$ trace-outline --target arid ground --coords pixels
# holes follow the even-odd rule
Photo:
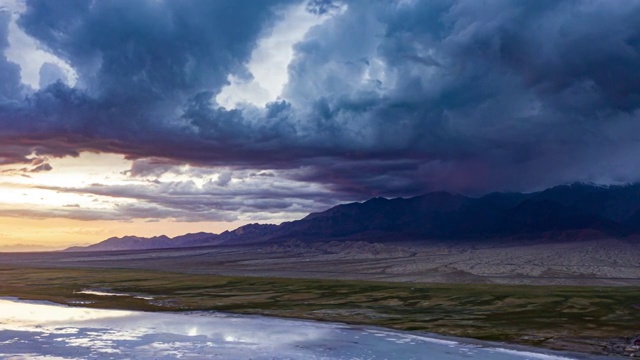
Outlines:
[[[39,299],[74,305],[159,311],[174,310],[214,310],[376,325],[405,330],[415,330],[490,340],[496,340],[559,349],[603,354],[628,355],[635,351],[628,345],[640,331],[640,272],[638,247],[632,240],[569,242],[555,244],[535,243],[512,246],[497,243],[484,247],[437,243],[421,246],[373,244],[362,241],[304,243],[291,241],[275,245],[267,245],[95,253],[75,253],[1,254],[0,296],[17,296],[28,299]],[[84,290],[124,293],[132,296],[103,296],[80,292]]]
[[[193,274],[216,274],[225,275],[390,281],[429,283],[480,283],[549,285],[640,286],[640,241],[609,239],[559,242],[523,241],[492,241],[483,246],[463,243],[429,242],[423,245],[398,243],[385,244],[362,241],[341,241],[304,243],[293,239],[277,244],[135,251],[71,253],[0,254],[0,263],[50,267],[97,267],[165,270]]]

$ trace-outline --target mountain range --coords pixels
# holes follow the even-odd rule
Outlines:
[[[154,249],[222,245],[275,243],[287,240],[305,241],[364,240],[372,242],[447,240],[452,241],[475,241],[498,238],[551,238],[573,234],[588,234],[607,237],[626,237],[640,234],[640,183],[621,186],[603,186],[580,183],[553,187],[543,191],[528,193],[491,193],[478,198],[443,192],[434,192],[415,197],[389,199],[378,197],[367,201],[339,205],[322,212],[312,213],[302,219],[277,225],[265,224],[251,224],[218,234],[201,232],[174,237],[160,236],[149,238],[130,236],[112,238],[84,247],[72,247],[65,251],[97,251]]]

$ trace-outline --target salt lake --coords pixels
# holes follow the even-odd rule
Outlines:
[[[96,309],[73,307],[45,302],[26,301],[13,298],[0,298],[0,359],[37,359],[56,360],[79,359],[303,359],[419,359],[442,360],[473,359],[501,360],[530,359],[555,360],[578,359],[605,359],[605,357],[577,354],[569,354],[470,340],[448,338],[417,333],[395,331],[380,328],[255,316],[249,316],[212,312],[167,313]]]

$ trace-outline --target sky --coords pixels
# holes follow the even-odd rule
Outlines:
[[[379,196],[406,197],[437,190],[477,196],[492,191],[534,191],[575,181],[622,185],[640,180],[640,1],[582,0],[517,1],[395,0],[381,1],[297,0],[109,0],[0,0],[0,250],[60,248],[125,235],[174,235],[202,231],[219,232],[249,223],[276,223],[296,219],[338,204]]]

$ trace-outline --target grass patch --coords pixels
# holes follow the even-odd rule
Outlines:
[[[489,340],[496,340],[541,346],[549,339],[554,339],[552,347],[558,347],[558,339],[601,339],[630,336],[640,332],[640,325],[637,320],[640,314],[640,287],[624,287],[508,286],[475,284],[425,284],[330,280],[233,277],[210,275],[195,275],[138,270],[110,269],[53,269],[8,267],[0,267],[0,296],[12,296],[28,299],[47,300],[71,305],[82,302],[88,307],[156,311],[213,310],[375,325],[404,330],[417,330]],[[83,290],[104,290],[135,295],[152,296],[153,300],[140,299],[133,296],[101,296],[77,293]]]

